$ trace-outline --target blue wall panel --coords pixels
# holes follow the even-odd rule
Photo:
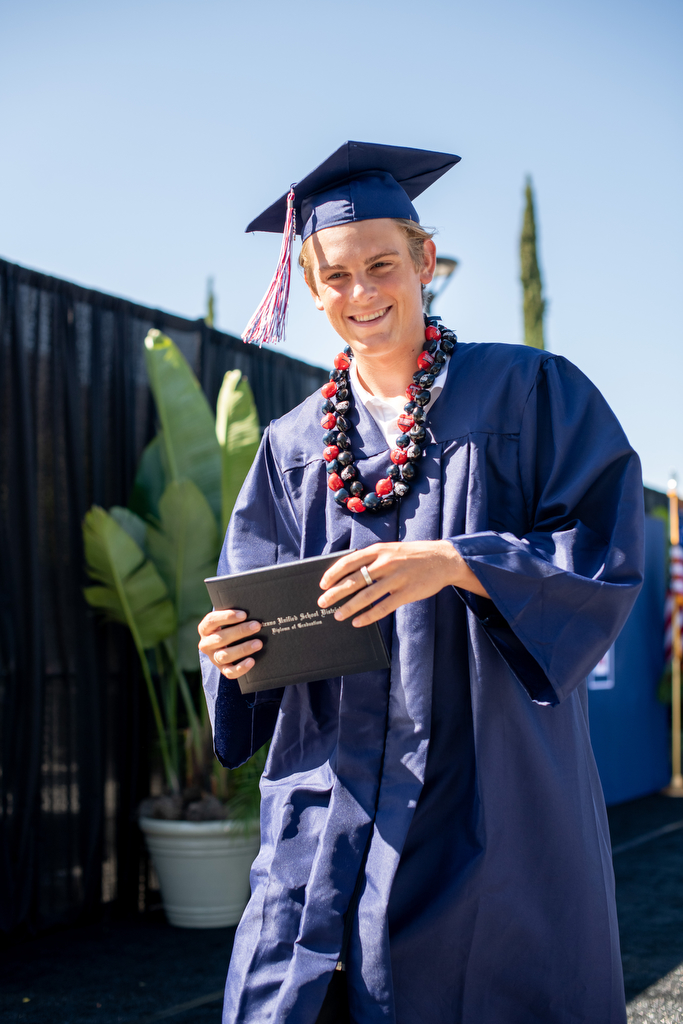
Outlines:
[[[657,697],[657,688],[663,669],[663,622],[666,585],[665,534],[663,521],[646,516],[645,578],[643,587],[632,612],[614,646],[612,662],[589,683],[589,706],[591,738],[607,804],[617,804],[658,790],[668,783],[670,771],[668,713]]]

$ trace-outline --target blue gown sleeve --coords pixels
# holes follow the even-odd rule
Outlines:
[[[644,519],[642,478],[639,459],[630,447],[621,427],[599,391],[578,369],[562,357],[545,358],[525,405],[519,437],[519,475],[530,527],[524,536],[487,531],[449,539],[490,596],[490,601],[467,592],[459,592],[534,701],[557,705],[585,678],[615,640],[627,618],[642,584]]]
[[[218,565],[218,575],[240,572],[298,558],[300,549],[299,528],[283,477],[275,461],[270,442],[270,431],[267,427],[255,460],[242,488],[231,517]],[[205,656],[201,655],[202,678],[214,737],[214,749],[220,764],[233,769],[242,764],[272,737],[283,690],[270,690],[242,696],[237,680],[227,679]]]

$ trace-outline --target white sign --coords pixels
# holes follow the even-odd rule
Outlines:
[[[614,662],[614,646],[612,646],[589,675],[587,681],[588,689],[593,690],[601,690],[612,689],[615,685]]]

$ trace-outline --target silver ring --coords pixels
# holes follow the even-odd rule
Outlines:
[[[371,586],[374,582],[366,566],[361,566],[359,570],[365,582],[366,586]]]

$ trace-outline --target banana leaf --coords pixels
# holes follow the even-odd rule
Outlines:
[[[145,357],[150,382],[161,426],[161,442],[168,481],[192,480],[206,498],[217,520],[221,518],[221,453],[215,432],[214,417],[197,380],[186,360],[172,340],[157,330],[151,330],[145,340]]]
[[[138,545],[140,548],[144,549],[147,526],[143,518],[137,515],[128,508],[117,506],[113,506],[109,509],[109,513],[112,517],[128,534]]]
[[[182,670],[191,671],[199,669],[197,647],[197,623],[212,608],[204,582],[205,577],[214,574],[220,548],[220,541],[215,518],[207,500],[191,480],[170,482],[159,503],[159,523],[147,527],[146,544],[147,550],[165,584],[175,608],[175,617],[179,628],[176,655]]]
[[[129,628],[138,653],[156,724],[161,754],[168,783],[174,791],[178,789],[178,777],[170,756],[165,728],[145,651],[154,647],[175,631],[176,619],[166,586],[153,564],[147,559],[141,547],[114,517],[95,505],[85,516],[83,527],[84,543],[88,575],[99,584],[84,589],[84,596],[90,605],[104,613],[106,618],[124,624]]]
[[[216,434],[221,447],[222,461],[222,528],[225,533],[237,497],[258,449],[260,441],[259,417],[249,383],[239,370],[232,370],[225,374],[217,401]]]
[[[166,472],[162,456],[163,446],[163,437],[160,430],[143,451],[138,467],[133,487],[128,504],[129,509],[143,519],[158,518],[159,512],[159,502],[166,485]]]

